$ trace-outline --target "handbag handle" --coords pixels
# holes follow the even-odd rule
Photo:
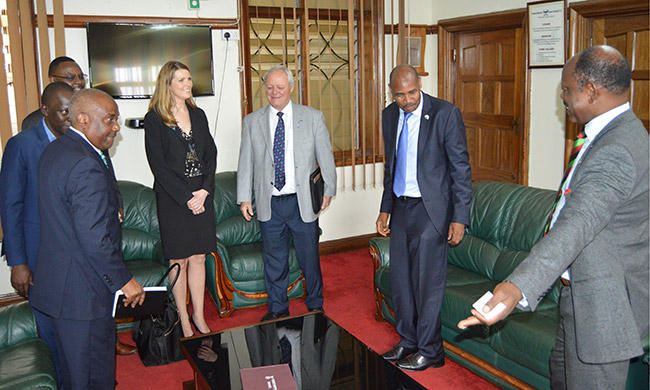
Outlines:
[[[162,286],[163,282],[164,282],[165,278],[167,278],[171,271],[176,267],[178,267],[178,271],[174,280],[170,285],[169,290],[173,289],[173,288],[177,281],[180,275],[181,267],[179,263],[176,263],[169,267],[169,268],[161,278],[157,284],[157,286]]]

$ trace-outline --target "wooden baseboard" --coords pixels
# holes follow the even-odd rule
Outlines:
[[[376,237],[380,237],[378,233],[373,233],[364,235],[349,237],[341,239],[322,242],[319,245],[319,254],[322,256],[343,252],[368,248],[369,240]]]

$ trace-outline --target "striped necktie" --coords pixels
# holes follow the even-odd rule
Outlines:
[[[586,139],[586,135],[583,129],[578,135],[574,143],[570,158],[558,192],[555,201],[554,205],[550,214],[546,225],[544,231],[544,235],[548,234],[553,217],[555,211],[558,205],[563,193],[562,189],[576,162],[577,157],[579,153],[583,146]]]
[[[99,154],[102,160],[106,166],[106,167],[110,172],[110,166],[108,162],[107,158],[104,153],[105,152],[100,152]]]

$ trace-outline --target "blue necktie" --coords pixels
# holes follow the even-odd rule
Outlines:
[[[398,141],[394,174],[393,191],[397,197],[401,196],[405,193],[406,185],[406,175],[408,147],[408,135],[409,131],[408,126],[408,119],[413,113],[405,113],[403,121],[402,131],[401,132]]]
[[[110,167],[107,158],[103,152],[100,152],[99,154],[102,160],[106,166],[109,170],[110,172]]]
[[[279,118],[276,128],[274,138],[273,150],[275,173],[275,182],[274,186],[280,191],[284,187],[286,179],[285,176],[285,166],[284,162],[285,148],[285,125],[282,118],[283,114],[282,112],[278,112],[277,114]]]

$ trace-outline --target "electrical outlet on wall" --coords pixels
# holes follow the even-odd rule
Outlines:
[[[222,30],[222,40],[235,41],[239,40],[239,31],[235,29],[236,30]]]
[[[188,0],[188,5],[190,10],[196,10],[200,9],[200,0]]]

